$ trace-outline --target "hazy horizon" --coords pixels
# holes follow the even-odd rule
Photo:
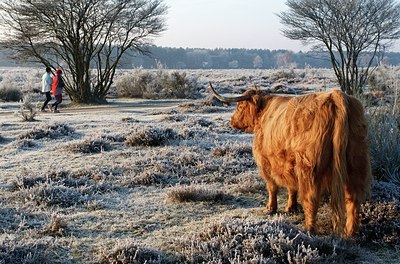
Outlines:
[[[308,51],[311,46],[305,46],[299,41],[291,40],[283,36],[281,32],[283,26],[276,14],[288,9],[284,1],[235,0],[164,0],[164,2],[169,8],[166,22],[167,26],[167,30],[154,40],[155,45],[163,47],[190,48],[208,48],[206,49],[225,48],[268,49],[272,50],[285,49],[295,51]],[[387,51],[400,52],[400,39]]]

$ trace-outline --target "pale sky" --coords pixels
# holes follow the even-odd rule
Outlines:
[[[309,47],[303,46],[301,42],[288,39],[282,35],[280,30],[283,28],[276,14],[287,10],[284,0],[164,0],[164,3],[169,6],[167,18],[167,30],[162,35],[155,39],[154,44],[158,46],[168,47],[197,48],[247,48],[268,49],[272,50],[281,49],[288,49],[296,52],[309,50]],[[390,50],[400,52],[400,41],[397,41],[395,45]]]

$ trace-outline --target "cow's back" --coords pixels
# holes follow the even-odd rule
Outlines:
[[[296,175],[296,169],[308,170],[310,171],[315,170],[315,174],[322,175],[325,171],[330,169],[332,158],[332,133],[335,121],[336,105],[331,93],[323,93],[319,94],[312,94],[296,97],[285,97],[285,100],[279,99],[281,105],[273,108],[273,104],[266,109],[259,125],[255,130],[254,147],[254,154],[259,165],[268,167],[278,184],[282,186],[294,186],[298,185],[298,179]]]

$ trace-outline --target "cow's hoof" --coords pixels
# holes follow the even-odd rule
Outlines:
[[[286,207],[284,211],[289,214],[291,214],[298,213],[299,211],[298,207],[296,206],[289,206],[291,207]]]
[[[305,234],[306,232],[308,236],[312,236],[317,235],[317,232],[315,227],[306,227],[305,230]]]
[[[263,212],[269,215],[272,215],[277,213],[277,210],[275,209],[269,208],[267,207],[263,209]]]

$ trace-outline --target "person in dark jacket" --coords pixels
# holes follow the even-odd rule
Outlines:
[[[42,91],[41,89],[42,94],[45,94],[46,98],[46,99],[41,108],[42,113],[43,112],[47,111],[45,109],[48,104],[51,100],[52,98],[50,92],[51,94],[52,82],[51,69],[50,67],[46,67],[46,71],[43,75],[42,78]],[[50,104],[49,107],[50,111],[52,110]]]

